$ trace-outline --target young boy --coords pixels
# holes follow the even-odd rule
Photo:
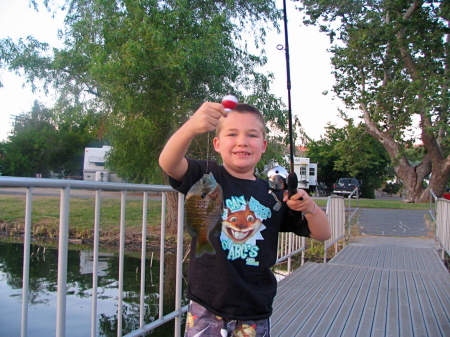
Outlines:
[[[220,103],[205,102],[193,116],[172,135],[161,153],[159,160],[160,166],[169,176],[171,186],[184,194],[206,173],[212,172],[223,191],[224,201],[224,212],[222,218],[222,231],[220,237],[209,236],[216,254],[205,254],[199,257],[194,254],[196,237],[192,239],[188,276],[187,297],[191,300],[187,320],[185,337],[202,336],[218,337],[227,336],[270,336],[269,318],[272,312],[272,305],[277,286],[276,280],[270,269],[276,261],[278,235],[280,231],[291,232],[323,241],[330,237],[330,228],[326,215],[301,188],[289,200],[286,192],[274,192],[279,201],[283,201],[281,209],[275,207],[277,201],[269,191],[268,181],[255,177],[254,170],[267,146],[264,120],[260,112],[251,105],[240,104],[228,114]],[[213,141],[214,149],[222,156],[223,166],[214,162],[188,159],[185,155],[192,140],[196,136],[216,129],[216,136]]]

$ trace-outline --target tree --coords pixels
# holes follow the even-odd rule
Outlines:
[[[256,70],[267,62],[262,49],[259,54],[249,52],[249,36],[259,48],[263,42],[268,24],[277,25],[280,14],[273,3],[262,0],[240,1],[211,1],[201,0],[179,1],[133,0],[123,1],[67,0],[64,5],[67,10],[64,30],[60,32],[65,44],[65,49],[53,49],[31,37],[17,42],[7,39],[0,41],[0,61],[11,70],[23,72],[30,83],[34,83],[38,79],[44,83],[44,89],[54,86],[64,101],[78,100],[87,106],[108,115],[106,131],[113,147],[107,163],[130,182],[158,183],[162,181],[161,171],[157,164],[157,159],[165,142],[172,132],[192,114],[201,103],[207,100],[219,101],[224,94],[233,93],[242,101],[258,104],[268,120],[276,123],[277,117],[285,114],[280,100],[269,93],[271,74],[265,75]],[[196,143],[192,148],[193,152],[207,153],[205,144]]]
[[[89,115],[76,116],[68,113],[63,116],[56,114],[35,100],[32,110],[28,113],[16,117],[13,136],[8,136],[8,140],[0,144],[0,172],[5,175],[16,176],[35,176],[37,173],[49,178],[51,171],[77,176],[81,175],[84,155],[84,148],[89,144],[95,143],[96,132],[91,126],[97,123],[97,119],[89,120]]]
[[[404,183],[407,193],[406,202],[424,202],[429,200],[429,188],[441,196],[450,177],[449,98],[450,52],[449,48],[450,34],[449,24],[450,16],[450,3],[446,1],[395,0],[373,1],[348,1],[338,2],[330,0],[319,1],[302,0],[303,5],[301,9],[306,15],[304,24],[320,24],[321,29],[329,35],[332,41],[337,38],[339,42],[332,47],[333,56],[332,60],[336,82],[334,90],[349,108],[361,110],[361,117],[364,121],[367,132],[383,145],[392,160],[396,174]],[[408,160],[407,149],[412,147],[416,139],[422,141],[425,151],[421,161],[415,164]],[[423,180],[431,174],[430,183],[426,188]]]
[[[387,168],[390,162],[388,154],[381,145],[370,135],[367,132],[362,124],[354,125],[353,119],[343,116],[347,123],[345,127],[339,128],[329,125],[326,132],[325,136],[318,141],[310,141],[308,155],[313,162],[317,162],[319,173],[318,175],[319,181],[324,182],[327,186],[331,186],[338,178],[347,177],[354,177],[363,182],[361,188],[363,196],[367,198],[374,198],[374,190],[380,187],[387,172]]]

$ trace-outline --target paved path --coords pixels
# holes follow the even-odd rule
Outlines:
[[[425,215],[429,212],[425,210],[406,210],[384,209],[360,209],[358,220],[358,224],[360,228],[361,235],[374,236],[390,236],[413,237],[428,237],[429,229],[426,224]]]

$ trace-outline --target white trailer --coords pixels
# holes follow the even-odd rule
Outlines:
[[[310,189],[312,186],[316,186],[317,180],[317,167],[318,169],[317,163],[310,163],[310,158],[300,157],[294,157],[294,171],[297,175],[298,179],[298,188],[306,189]]]
[[[296,173],[298,180],[298,188],[306,189],[310,189],[312,187],[317,185],[318,163],[310,163],[310,159],[305,157],[294,157],[294,172]],[[264,172],[266,172],[273,167],[280,165],[276,162],[273,161],[263,167],[265,168]],[[291,161],[287,155],[284,159],[289,163]],[[287,171],[289,171],[291,167],[286,167]]]
[[[105,166],[105,158],[107,153],[112,148],[109,146],[104,146],[101,148],[85,148],[84,162],[83,171],[83,180],[91,181],[114,182],[123,182],[123,180],[117,176],[116,172],[110,172]]]

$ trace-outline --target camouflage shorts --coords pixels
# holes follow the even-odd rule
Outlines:
[[[270,337],[270,323],[269,319],[251,321],[229,320],[215,315],[199,304],[193,301],[191,301],[187,315],[186,329],[184,337],[234,337]]]

